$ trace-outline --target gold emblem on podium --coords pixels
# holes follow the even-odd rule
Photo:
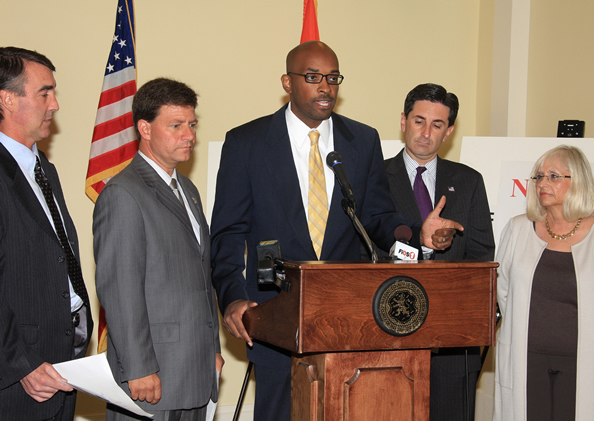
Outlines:
[[[427,295],[423,287],[419,282],[412,278],[404,276],[397,276],[386,280],[377,290],[374,296],[373,305],[373,314],[377,324],[385,331],[390,334],[396,336],[404,336],[412,334],[422,326],[427,316],[429,308],[429,303]]]

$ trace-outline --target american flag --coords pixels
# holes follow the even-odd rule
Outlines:
[[[130,162],[138,149],[138,141],[134,130],[132,116],[132,103],[133,97],[137,90],[136,77],[135,46],[135,28],[133,0],[118,0],[115,31],[105,71],[103,85],[98,107],[91,147],[85,189],[87,196],[94,202],[107,182]],[[104,352],[107,347],[107,326],[103,308],[101,308],[98,330],[98,341],[97,352]]]
[[[138,149],[138,143],[133,126],[132,114],[131,110],[133,97],[137,90],[136,79],[135,44],[135,28],[133,0],[118,0],[115,31],[106,67],[103,85],[99,102],[91,146],[89,162],[85,186],[85,191],[89,198],[95,202],[104,185],[130,162]]]

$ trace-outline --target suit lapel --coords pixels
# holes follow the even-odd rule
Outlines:
[[[354,136],[348,129],[339,115],[332,113],[334,144],[334,149],[342,155],[343,164],[349,180],[357,180],[358,164],[358,155],[354,146]],[[336,244],[337,240],[336,237],[344,228],[344,223],[345,213],[342,207],[342,201],[343,197],[339,182],[335,180],[330,207],[322,251],[322,258],[330,252],[324,248],[331,244]]]
[[[148,163],[137,153],[130,164],[142,179],[147,186],[153,190],[156,200],[160,203],[179,220],[183,227],[191,233],[195,237],[188,215],[186,210],[177,198],[171,189]]]
[[[65,230],[72,249],[74,254],[78,256],[78,244],[75,248],[74,246],[75,241],[78,241],[74,224],[68,211],[59,178],[54,166],[50,164],[45,155],[42,151],[39,151],[41,165],[51,186],[54,197],[60,210]]]
[[[178,180],[182,187],[184,196],[185,196],[188,203],[189,210],[193,215],[200,227],[200,237],[199,245],[200,253],[204,254],[206,242],[209,240],[209,236],[208,225],[201,206],[200,197],[195,195],[192,186],[187,178],[186,178],[178,174]]]
[[[422,222],[421,215],[417,205],[416,200],[405,165],[403,156],[404,148],[394,158],[390,160],[386,170],[389,175],[389,181],[392,198],[398,211],[403,213],[406,217],[417,222]],[[402,198],[396,202],[396,197]]]
[[[59,245],[59,240],[53,228],[38,199],[16,161],[4,146],[0,143],[0,163],[4,170],[7,176],[12,182],[13,192],[34,221]],[[40,153],[43,168],[46,159]],[[56,183],[52,179],[49,183]]]
[[[293,157],[285,117],[286,105],[272,116],[272,122],[264,140],[267,151],[263,158],[271,176],[270,181],[276,192],[280,204],[287,221],[287,226],[292,229],[302,245],[304,249],[314,251],[309,232],[305,211],[301,197],[301,191]]]
[[[453,201],[455,198],[455,187],[454,182],[453,175],[450,171],[445,162],[438,156],[437,159],[437,173],[436,178],[435,201],[436,204],[442,196],[446,195],[446,208],[449,202]],[[450,203],[450,209],[454,203]]]

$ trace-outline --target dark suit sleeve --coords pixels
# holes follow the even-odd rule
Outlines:
[[[494,259],[495,248],[491,218],[485,186],[482,176],[476,172],[475,185],[470,205],[469,218],[468,222],[464,224],[464,235],[467,239],[463,259],[468,260],[491,261]]]
[[[7,388],[20,380],[24,377],[29,374],[45,361],[31,349],[25,342],[13,312],[7,303],[2,298],[0,301],[0,334],[2,338],[0,352],[0,390]],[[0,279],[2,279],[2,269],[0,266]]]
[[[243,273],[245,266],[246,235],[252,228],[251,224],[252,218],[253,200],[249,174],[246,166],[247,152],[244,147],[247,141],[240,142],[231,131],[227,135],[223,146],[220,165],[217,179],[215,203],[211,223],[211,242],[212,280],[218,295],[219,305],[223,314],[226,308],[231,302],[241,299],[249,299],[246,289],[246,281]]]
[[[59,258],[64,254],[55,235],[38,201],[14,159],[0,143],[0,391],[16,383],[46,361],[53,363],[65,361],[72,358],[72,341],[64,335],[57,335],[70,326],[70,299],[63,297],[63,293],[68,287],[66,267]],[[47,162],[44,155],[40,153],[42,164],[52,186],[63,216],[65,226],[75,254],[79,254],[76,233],[64,202],[59,180],[55,167]],[[7,395],[0,397],[5,400],[4,404],[9,405]],[[44,223],[48,231],[41,229]]]
[[[1,373],[0,378],[0,389],[3,389],[17,382],[28,374],[44,362],[42,358],[31,350],[26,344],[21,334],[19,325],[11,308],[10,303],[6,302],[6,297],[4,293],[0,298],[0,369]],[[3,284],[16,283],[16,279],[7,279],[7,274],[5,269],[7,256],[4,255],[3,248],[0,252],[0,284],[2,291],[6,286]],[[4,215],[5,203],[0,208],[0,244],[7,244],[5,224],[10,221],[5,221]],[[5,200],[7,196],[7,192],[1,191],[4,195]]]

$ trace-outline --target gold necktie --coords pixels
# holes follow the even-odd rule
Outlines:
[[[311,143],[311,147],[309,157],[309,181],[308,204],[308,226],[312,243],[318,259],[320,258],[328,214],[328,207],[325,178],[323,165],[318,145],[319,131],[310,131],[309,136]]]

